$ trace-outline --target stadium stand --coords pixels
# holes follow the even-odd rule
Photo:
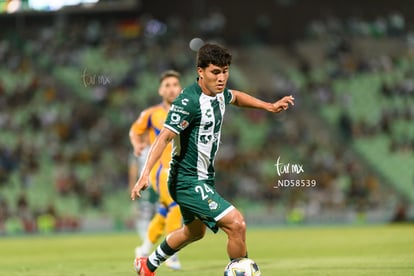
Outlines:
[[[310,84],[318,100],[323,118],[343,134],[345,139],[378,174],[385,178],[387,183],[393,185],[406,200],[413,201],[414,196],[412,187],[414,176],[410,169],[414,164],[412,156],[413,150],[413,112],[412,108],[413,100],[412,78],[413,62],[411,50],[401,45],[392,51],[400,50],[398,54],[385,51],[386,47],[382,47],[381,51],[373,52],[384,40],[384,44],[390,44],[387,40],[372,39],[371,43],[374,47],[369,47],[369,41],[365,40],[371,56],[369,62],[365,65],[366,52],[352,51],[346,55],[353,55],[356,65],[351,71],[346,65],[338,62],[333,66],[336,72],[332,75],[332,69],[326,64],[330,62],[327,58],[322,66],[321,75],[317,81]],[[328,91],[329,94],[317,95],[321,90]],[[351,49],[356,48],[353,43],[349,43]],[[324,90],[328,84],[328,89]]]

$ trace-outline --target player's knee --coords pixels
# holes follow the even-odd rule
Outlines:
[[[231,223],[229,226],[229,235],[235,235],[240,236],[238,235],[244,236],[246,232],[246,223],[243,216],[242,217],[241,213],[237,213],[233,218]]]
[[[246,231],[246,223],[243,217],[241,215],[241,217],[235,220],[232,225],[232,231],[238,233],[245,233]]]

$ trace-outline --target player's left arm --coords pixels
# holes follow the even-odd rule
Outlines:
[[[291,95],[285,96],[277,101],[272,103],[266,102],[252,96],[244,92],[236,90],[231,90],[233,97],[231,103],[237,106],[241,107],[245,107],[261,109],[271,112],[276,113],[288,109],[289,105],[294,105],[294,97]]]

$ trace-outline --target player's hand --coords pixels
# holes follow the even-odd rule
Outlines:
[[[272,104],[271,111],[274,112],[279,112],[285,110],[287,110],[289,106],[289,104],[293,106],[294,104],[294,98],[291,94],[290,96],[286,96]]]
[[[148,179],[148,177],[143,177],[141,176],[133,188],[132,187],[131,194],[131,199],[134,200],[136,199],[134,198],[140,198],[141,196],[141,191],[143,191],[148,188],[149,184]]]

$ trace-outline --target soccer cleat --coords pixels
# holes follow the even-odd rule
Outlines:
[[[180,270],[181,268],[181,264],[179,260],[177,255],[175,254],[169,258],[165,261],[166,266],[171,269],[174,270]]]
[[[134,265],[136,271],[138,276],[155,276],[155,272],[150,271],[148,267],[147,266],[147,262],[148,258],[146,257],[141,257],[139,258],[135,258]]]

